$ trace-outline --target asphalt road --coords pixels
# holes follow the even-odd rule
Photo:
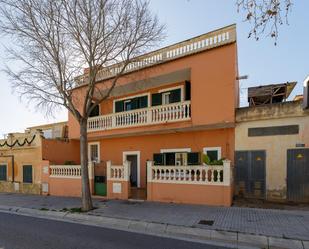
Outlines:
[[[81,248],[90,249],[142,249],[140,248],[154,249],[225,249],[221,247],[185,241],[159,237],[104,228],[50,220],[9,214],[0,212],[0,249],[77,249]]]

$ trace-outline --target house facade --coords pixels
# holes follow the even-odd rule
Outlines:
[[[271,99],[275,102],[264,104],[240,108],[236,110],[235,160],[236,175],[235,180],[235,194],[239,196],[253,198],[276,201],[309,202],[309,113],[308,109],[304,109],[304,103],[302,99],[294,101],[283,101],[278,98],[277,94]],[[278,89],[276,93],[285,93],[284,87],[280,83],[272,89]],[[291,91],[294,85],[290,91],[291,84],[285,83],[287,92]],[[263,87],[260,87],[258,95],[261,96],[260,92]]]
[[[238,100],[236,27],[232,25],[156,51],[139,58],[137,63],[130,64],[126,73],[113,90],[110,98],[100,104],[88,122],[89,160],[95,163],[94,170],[94,176],[98,181],[107,182],[107,195],[113,198],[139,198],[151,200],[193,203],[227,205],[231,205],[231,186],[225,188],[216,183],[205,186],[209,174],[209,182],[213,178],[219,179],[222,174],[223,165],[219,165],[219,169],[215,176],[211,175],[216,166],[211,167],[209,172],[204,171],[202,157],[202,153],[207,154],[209,159],[216,161],[222,158],[233,160],[234,154],[235,115],[234,111],[238,106]],[[126,162],[130,162],[128,183],[110,182],[113,166],[124,166]],[[73,116],[69,115],[68,123],[70,140],[79,140],[79,126]],[[99,74],[97,86],[108,83],[113,76],[103,72]],[[82,84],[74,90],[74,94],[82,94],[85,89]],[[175,173],[174,178],[166,176],[171,173]],[[160,177],[161,181],[152,181],[156,177]],[[218,195],[213,195],[211,191],[218,191]],[[125,196],[119,189],[125,190]],[[195,167],[202,167],[194,172]],[[162,174],[164,169],[170,170]],[[198,185],[198,181],[205,182]],[[166,167],[157,171],[162,166]],[[122,173],[126,170],[119,169]],[[199,190],[204,189],[204,193]]]
[[[47,166],[51,164],[64,164],[68,161],[79,163],[79,142],[69,141],[67,137],[67,127],[66,122],[58,123],[28,128],[24,133],[12,133],[7,135],[5,139],[0,139],[0,192],[12,192],[34,194],[41,194],[47,191],[44,187],[44,176],[43,165]]]

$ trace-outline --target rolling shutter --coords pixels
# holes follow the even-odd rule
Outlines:
[[[32,181],[32,166],[30,165],[26,165],[24,166],[23,167],[23,182],[26,183],[32,183],[33,179]]]
[[[187,154],[188,156],[187,160],[188,164],[189,165],[199,165],[200,163],[200,153],[198,152],[190,152]]]

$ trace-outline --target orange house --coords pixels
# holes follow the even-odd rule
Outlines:
[[[222,158],[234,160],[235,109],[238,105],[239,93],[237,77],[238,73],[236,34],[236,25],[231,25],[141,56],[138,61],[129,65],[125,75],[119,80],[110,97],[94,110],[88,122],[89,160],[95,163],[94,170],[95,179],[104,181],[107,177],[107,198],[144,198],[153,201],[160,201],[220,205],[230,205],[232,196],[231,172],[225,174],[224,170],[231,164],[226,160],[222,165],[208,165],[203,162],[203,154],[207,154],[207,159],[214,162]],[[73,116],[68,115],[69,139],[79,140],[79,126]],[[98,84],[111,80],[114,75],[101,72],[98,78]],[[77,94],[81,94],[85,89],[82,84],[73,90]],[[226,179],[228,184],[222,184]]]

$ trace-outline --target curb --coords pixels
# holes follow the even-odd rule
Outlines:
[[[206,243],[215,242],[218,246],[227,245],[232,248],[261,248],[270,249],[274,248],[291,249],[309,249],[309,240],[304,241],[261,235],[245,234],[245,233],[225,231],[206,229],[191,227],[179,226],[168,224],[141,221],[137,220],[132,220],[85,214],[72,213],[68,212],[52,211],[46,210],[46,211],[28,208],[0,205],[0,212],[9,213],[53,220],[70,222],[107,228],[126,231],[171,238],[194,241],[202,243]]]

